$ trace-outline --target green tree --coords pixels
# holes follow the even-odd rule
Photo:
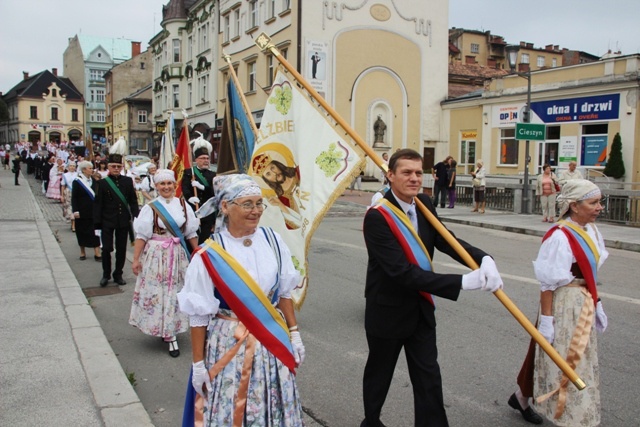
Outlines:
[[[6,104],[2,98],[0,98],[0,123],[3,123],[9,121],[9,115],[8,108]]]
[[[607,163],[603,172],[605,175],[617,179],[622,178],[625,174],[625,169],[623,160],[622,155],[622,144],[620,134],[616,133],[612,144],[611,149]]]

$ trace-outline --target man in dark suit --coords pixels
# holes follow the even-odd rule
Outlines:
[[[103,179],[99,180],[95,196],[94,213],[93,217],[96,230],[101,228],[102,250],[102,262],[103,274],[99,285],[105,287],[112,275],[111,268],[111,253],[114,249],[114,234],[115,236],[115,267],[113,271],[113,281],[119,285],[125,285],[127,281],[123,280],[123,270],[126,258],[127,240],[133,218],[137,216],[139,212],[133,180],[129,177],[121,175],[123,156],[119,154],[110,154],[108,160],[108,175]]]
[[[365,326],[369,352],[363,380],[363,395],[365,414],[361,427],[383,427],[380,415],[389,388],[400,351],[404,347],[414,395],[415,426],[448,426],[444,407],[440,369],[437,361],[436,326],[433,303],[424,292],[455,301],[461,290],[484,289],[492,292],[502,287],[502,281],[493,261],[486,253],[458,239],[458,241],[482,267],[465,275],[435,273],[412,263],[391,226],[392,216],[382,214],[386,202],[395,207],[396,216],[400,221],[408,217],[429,255],[429,260],[433,259],[434,247],[463,264],[463,261],[421,213],[416,215],[415,196],[436,216],[435,209],[429,197],[420,193],[422,185],[422,158],[415,150],[401,149],[391,156],[387,177],[391,187],[383,198],[388,201],[370,209],[365,216],[363,231],[369,257],[365,293],[366,301]]]
[[[181,186],[183,196],[195,211],[197,203],[199,208],[205,202],[214,196],[212,181],[216,175],[213,171],[209,170],[210,162],[209,150],[203,146],[194,151],[194,158],[196,165],[193,169],[195,172],[195,179],[192,179],[193,175],[191,168],[185,170],[183,176]],[[215,222],[215,213],[200,219],[200,228],[198,232],[198,244],[202,243],[211,235],[213,226]],[[196,197],[194,188],[198,189]]]

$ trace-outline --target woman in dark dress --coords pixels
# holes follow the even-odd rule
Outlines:
[[[86,260],[86,256],[85,247],[94,248],[94,259],[101,262],[100,249],[100,241],[94,229],[93,218],[93,205],[95,197],[95,190],[97,183],[92,179],[93,169],[92,163],[88,161],[83,161],[78,164],[79,173],[77,177],[73,182],[72,186],[71,203],[72,212],[75,219],[75,227],[77,240],[80,247],[80,260]]]

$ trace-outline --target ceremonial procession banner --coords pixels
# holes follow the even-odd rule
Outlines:
[[[176,149],[175,155],[171,167],[175,174],[176,180],[176,197],[180,197],[182,194],[181,183],[184,171],[185,170],[191,167],[191,160],[190,145],[187,120],[185,118]]]
[[[304,278],[293,294],[294,305],[298,308],[303,304],[308,284],[307,273],[307,254],[312,235],[327,211],[360,171],[365,162],[363,152],[349,140],[345,141],[341,127],[335,125],[328,115],[311,101],[309,95],[292,81],[279,68],[268,99],[247,173],[255,178],[262,189],[262,194],[269,206],[264,212],[260,224],[274,229],[283,237],[291,251],[294,264]]]
[[[163,169],[170,168],[174,158],[175,154],[175,147],[173,139],[174,119],[174,114],[175,113],[171,112],[171,116],[168,120],[163,133],[162,140],[160,155],[158,161],[158,168]]]

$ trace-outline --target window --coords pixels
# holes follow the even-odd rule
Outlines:
[[[234,32],[234,37],[239,37],[241,28],[240,25],[240,10],[239,8],[234,11],[234,27],[235,25]]]
[[[178,39],[173,39],[172,43],[173,45],[173,63],[177,63],[181,62],[180,49],[180,40]]]
[[[557,67],[557,58],[552,58],[552,66],[553,68]]]
[[[283,0],[283,11],[289,10],[290,8],[290,0]]]
[[[249,92],[253,92],[256,91],[256,61],[252,62],[247,65],[248,83]]]
[[[145,64],[146,63],[142,62],[140,64],[140,69],[144,70],[145,68]]]
[[[275,6],[276,0],[268,0],[268,17],[271,18],[275,17]]]
[[[208,40],[207,36],[208,32],[208,23],[207,23],[201,27],[200,37],[201,37],[200,41],[201,45],[201,51],[208,49]]]
[[[179,85],[173,85],[172,88],[172,102],[173,108],[179,108],[180,106]]]
[[[187,93],[188,97],[187,102],[187,108],[191,108],[193,104],[192,93],[192,83],[188,83],[187,88]]]
[[[110,79],[106,81],[106,91],[107,93],[111,93],[111,79]]]
[[[95,101],[95,90],[91,89],[90,92],[90,101],[93,102]]]
[[[189,36],[187,42],[187,56],[186,61],[188,61],[192,59],[193,57],[193,37],[191,36]]]
[[[162,43],[163,61],[163,65],[166,65],[168,62],[168,56],[167,43],[166,41]]]
[[[522,53],[521,56],[521,63],[525,64],[529,64],[530,63],[529,54],[525,53]]]
[[[505,128],[500,130],[500,165],[512,165],[514,166],[518,164],[518,141],[515,140],[515,128]]]
[[[282,49],[280,50],[282,51],[280,51],[284,59],[289,59],[287,58],[288,50],[289,49],[284,48]]]
[[[608,148],[608,124],[602,124],[582,125],[581,152],[581,160],[580,164],[584,166],[606,166],[606,155]]]
[[[37,106],[30,106],[30,119],[37,119],[38,117],[37,110]]]
[[[267,82],[269,87],[273,86],[274,76],[274,59],[273,55],[269,55],[268,57],[267,55]]]
[[[148,114],[146,110],[138,110],[138,123],[141,124],[146,124],[147,122],[147,114]]]
[[[74,121],[79,121],[79,113],[78,115],[79,110],[77,109],[72,109],[72,116],[71,120]]]
[[[471,49],[470,47],[471,53],[479,53],[480,49],[480,45],[476,43],[471,43]]]
[[[205,76],[201,76],[198,80],[198,95],[201,103],[207,102],[209,98],[208,95],[208,84],[209,76],[207,75],[203,75]]]
[[[52,89],[51,94],[52,97],[55,98],[57,97],[57,89]]]
[[[537,66],[540,67],[544,67],[545,65],[545,57],[543,56],[538,56],[537,59]]]
[[[168,107],[168,88],[169,87],[165,86],[163,88],[163,109],[169,108]]]
[[[476,154],[476,140],[467,140],[463,139],[460,146],[461,148],[460,159],[461,159],[457,166],[463,167],[463,171],[465,171],[465,173],[469,173],[475,170]]]
[[[96,90],[96,101],[99,102],[104,102],[105,100],[105,92],[103,89],[100,89]]]
[[[59,120],[58,115],[58,108],[56,107],[52,107],[51,110],[51,120]]]
[[[102,70],[92,69],[90,71],[90,80],[93,81],[100,81],[104,80],[103,76],[103,72]]]
[[[162,94],[157,94],[155,100],[154,107],[155,111],[154,112],[156,116],[160,115],[162,112]]]
[[[105,111],[103,110],[98,110],[100,111],[96,111],[96,122],[105,122]]]
[[[224,18],[224,25],[223,29],[224,33],[224,42],[229,42],[230,38],[231,38],[230,33],[230,16],[228,15],[227,14]]]
[[[250,0],[249,9],[249,28],[252,28],[258,26],[259,20],[259,11],[258,4],[257,0]]]

